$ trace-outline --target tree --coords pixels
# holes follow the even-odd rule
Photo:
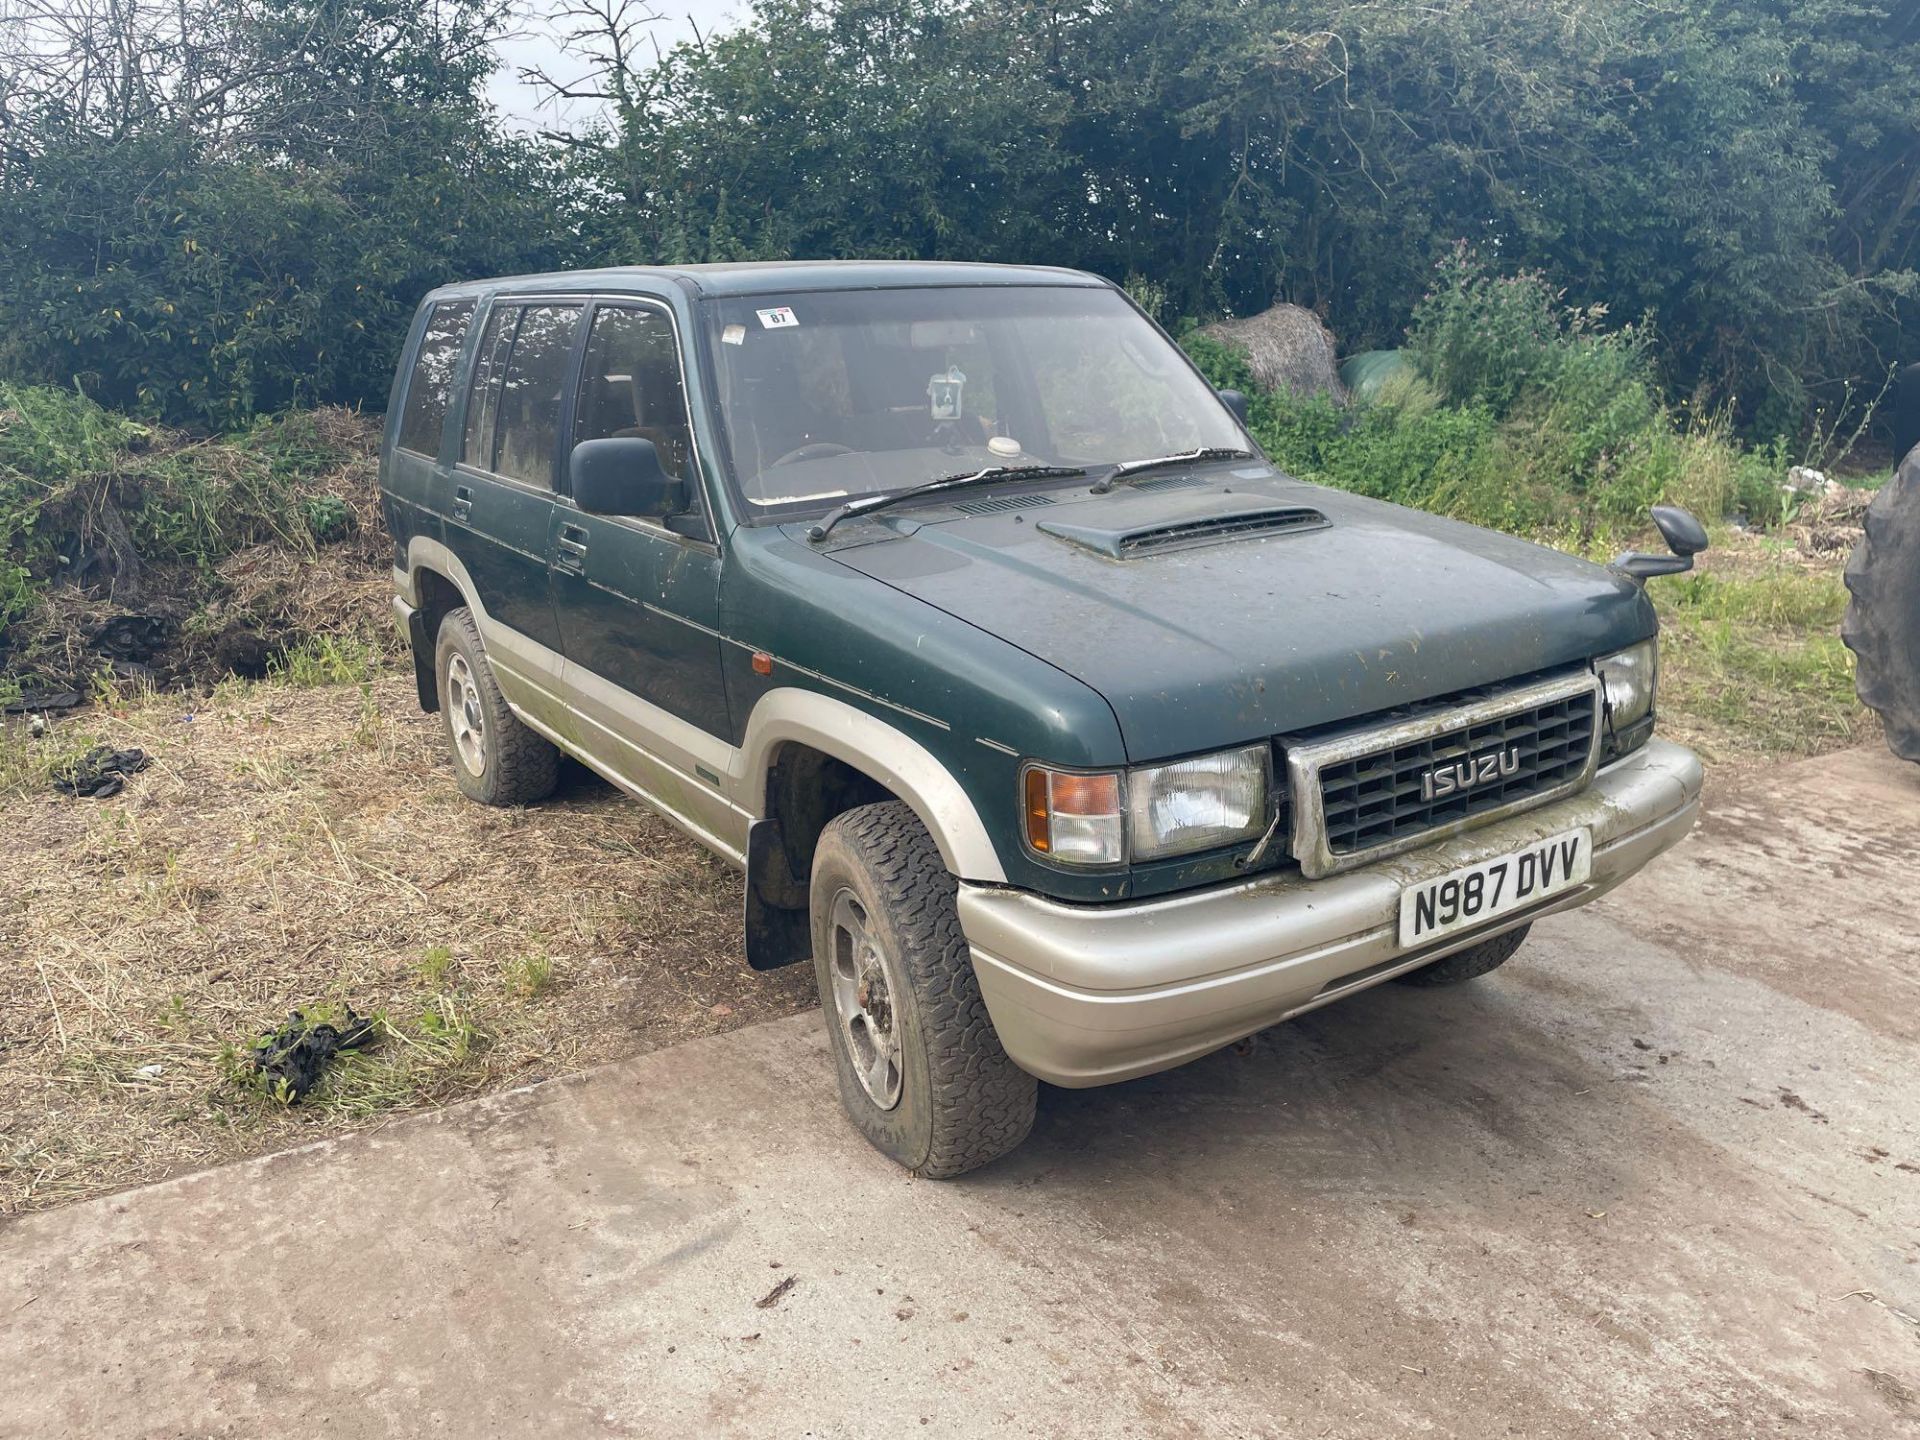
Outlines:
[[[500,16],[489,0],[448,0],[424,6],[389,0],[261,0],[241,6],[149,5],[140,0],[80,0],[76,11],[27,0],[39,29],[0,59],[5,148],[0,158],[0,330],[0,364],[27,376],[81,384],[105,403],[177,419],[225,425],[297,400],[381,403],[411,311],[424,291],[446,280],[562,262],[573,245],[563,184],[543,147],[503,134],[480,97]]]

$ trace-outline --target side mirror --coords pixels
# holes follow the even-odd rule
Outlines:
[[[1233,413],[1243,426],[1248,423],[1249,413],[1249,404],[1247,396],[1237,389],[1224,388],[1217,390],[1218,396],[1224,405]]]
[[[1687,572],[1693,568],[1693,557],[1709,548],[1709,538],[1702,523],[1685,509],[1673,506],[1653,506],[1651,512],[1652,520],[1673,553],[1664,556],[1638,552],[1625,552],[1613,561],[1611,567],[1643,585],[1648,578]]]
[[[690,491],[686,481],[666,474],[654,442],[637,436],[587,440],[575,446],[568,461],[571,490],[574,501],[584,512],[616,516],[659,518],[680,513],[688,508]]]

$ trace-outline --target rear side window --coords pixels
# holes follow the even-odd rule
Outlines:
[[[472,300],[437,303],[430,312],[406,393],[398,442],[399,447],[427,456],[438,455],[443,425],[451,403],[455,370],[475,305]]]
[[[506,477],[543,487],[551,487],[564,383],[582,309],[579,305],[530,305],[496,309],[489,321],[473,383],[463,455],[467,463]]]
[[[520,308],[496,306],[490,314],[474,365],[466,416],[461,459],[480,469],[492,469],[494,426],[498,397],[498,377],[505,364],[521,314]]]

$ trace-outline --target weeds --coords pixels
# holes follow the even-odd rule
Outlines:
[[[397,1038],[422,1050],[436,1063],[443,1066],[458,1066],[471,1059],[491,1038],[474,1023],[470,1007],[463,1011],[461,998],[443,991],[432,997],[418,1015],[416,1036],[409,1037],[398,1031],[393,1032]]]
[[[1872,724],[1855,698],[1852,658],[1837,635],[1848,594],[1836,571],[1813,572],[1770,554],[1766,540],[1723,536],[1706,569],[1655,582],[1649,589],[1662,618],[1662,668],[1659,703],[1664,714],[1695,730],[1716,749],[1805,755],[1866,737]]]
[[[415,964],[414,969],[423,984],[432,989],[439,989],[444,985],[453,964],[453,957],[450,948],[444,945],[435,945],[428,948]]]
[[[1837,629],[1847,604],[1847,592],[1839,577],[1830,573],[1811,573],[1778,563],[1753,574],[1729,575],[1704,570],[1676,576],[1654,591],[1664,616],[1673,623],[1726,621],[1773,628]]]
[[[0,384],[0,656],[15,688],[86,688],[94,625],[130,596],[163,595],[187,614],[161,656],[138,656],[170,679],[187,672],[210,681],[229,665],[255,671],[287,635],[334,628],[338,600],[378,583],[379,542],[371,431],[362,417],[333,409],[262,420],[235,437],[197,440],[114,416],[76,392]],[[344,657],[324,657],[337,672]],[[364,622],[363,634],[386,627]]]
[[[310,688],[335,685],[368,685],[386,667],[385,655],[379,647],[357,636],[320,635],[309,637],[269,660],[269,676],[297,688]]]
[[[551,986],[554,976],[553,961],[544,951],[535,951],[509,960],[504,967],[504,977],[508,992],[520,998],[530,1000],[539,997]]]

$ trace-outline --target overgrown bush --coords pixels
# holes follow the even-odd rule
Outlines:
[[[215,677],[229,669],[262,674],[282,649],[312,635],[362,640],[367,618],[353,602],[360,588],[377,585],[380,554],[371,426],[345,410],[302,411],[257,421],[230,438],[202,439],[129,421],[75,391],[0,384],[0,688],[49,693],[87,689],[104,670],[150,680]]]
[[[1360,493],[1516,532],[1591,536],[1640,528],[1655,503],[1680,503],[1711,520],[1740,512],[1765,524],[1781,519],[1778,480],[1787,463],[1782,445],[1743,453],[1722,416],[1678,418],[1661,403],[1646,332],[1638,327],[1606,328],[1602,310],[1566,306],[1562,295],[1537,274],[1495,275],[1469,248],[1459,247],[1441,260],[1434,288],[1418,306],[1407,342],[1415,373],[1395,379],[1372,402],[1341,409],[1322,397],[1306,400],[1279,393],[1258,393],[1251,406],[1250,427],[1276,461],[1294,473]],[[1189,335],[1185,346],[1215,385],[1250,384],[1244,357],[1220,343]]]
[[[42,520],[49,504],[71,495],[90,478],[106,474],[118,456],[145,433],[139,426],[74,393],[0,382],[0,635],[35,603],[39,585],[59,563],[58,536]]]

